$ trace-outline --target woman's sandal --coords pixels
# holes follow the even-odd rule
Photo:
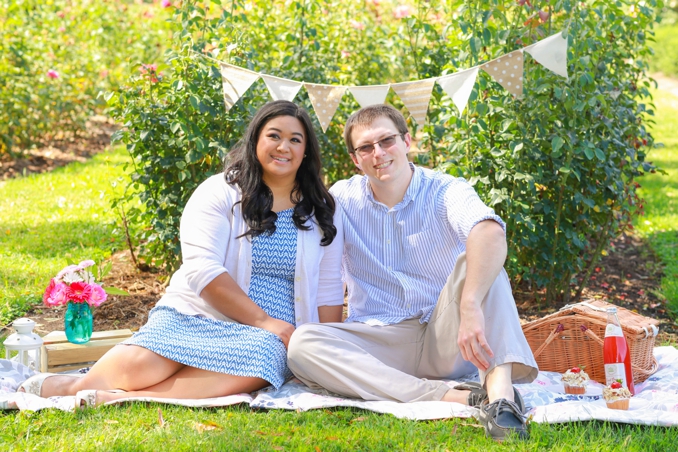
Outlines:
[[[75,410],[82,410],[86,408],[96,408],[103,403],[97,402],[97,392],[122,393],[127,392],[121,389],[105,390],[91,390],[82,390],[77,392],[75,398]]]
[[[43,397],[41,393],[43,383],[48,377],[57,376],[68,376],[80,378],[86,374],[67,374],[51,373],[45,372],[34,375],[26,380],[17,388],[17,392],[24,392],[28,394],[32,394],[41,397]]]

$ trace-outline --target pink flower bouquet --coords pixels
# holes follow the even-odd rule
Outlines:
[[[98,306],[107,300],[107,294],[100,284],[96,283],[93,274],[87,269],[95,264],[93,260],[85,260],[76,265],[69,265],[57,274],[50,282],[43,295],[43,303],[47,306],[53,307],[65,304],[69,302],[80,303],[87,303],[91,306]]]

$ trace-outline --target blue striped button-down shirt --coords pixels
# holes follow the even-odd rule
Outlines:
[[[361,322],[373,325],[389,325],[413,318],[420,318],[422,323],[428,321],[442,289],[453,269],[458,256],[465,251],[466,238],[475,224],[488,219],[496,220],[505,230],[505,224],[494,212],[482,202],[474,190],[465,180],[410,164],[414,173],[403,200],[391,209],[375,200],[366,176],[358,176],[336,183],[330,191],[343,208],[345,241],[343,261],[343,271],[349,294],[349,314],[346,322]]]

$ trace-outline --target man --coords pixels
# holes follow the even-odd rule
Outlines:
[[[506,255],[505,224],[493,211],[482,203],[473,189],[465,180],[414,166],[406,160],[412,139],[400,111],[388,105],[374,105],[359,110],[347,120],[344,138],[353,162],[364,174],[335,184],[331,191],[344,211],[344,246],[343,270],[348,289],[349,316],[344,323],[306,324],[295,331],[289,344],[288,363],[295,375],[310,387],[322,387],[343,395],[371,400],[459,402],[478,407],[487,434],[498,440],[513,432],[524,438],[528,436],[524,416],[524,405],[511,383],[529,383],[537,376],[538,368],[522,331],[507,275],[503,268]],[[468,383],[451,388],[439,379],[453,379],[472,372],[478,368],[482,384]]]

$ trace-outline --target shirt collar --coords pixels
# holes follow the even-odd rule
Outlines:
[[[410,168],[413,172],[412,177],[402,201],[395,205],[391,210],[399,210],[408,205],[411,201],[415,199],[421,186],[421,169],[415,166],[412,162],[408,162]],[[362,187],[363,194],[367,200],[378,205],[384,205],[375,199],[367,176],[363,176]]]

